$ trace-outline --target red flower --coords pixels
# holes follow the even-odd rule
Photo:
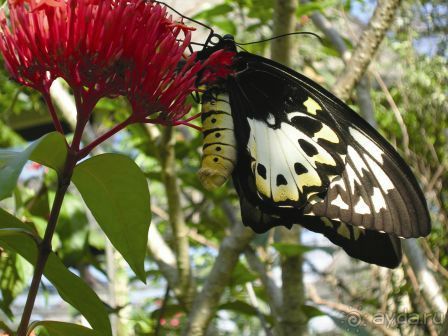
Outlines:
[[[188,95],[196,90],[199,72],[213,64],[202,78],[215,78],[229,73],[217,66],[222,60],[223,54],[218,52],[204,62],[196,61],[196,55],[184,56],[191,39],[192,28],[174,20],[163,5],[150,1],[136,0],[9,0],[9,16],[2,10],[0,14],[0,50],[3,55],[6,67],[16,81],[41,91],[45,96],[49,96],[49,88],[54,79],[61,77],[70,85],[76,99],[78,111],[78,122],[82,131],[97,101],[103,97],[126,96],[133,107],[133,116],[126,122],[151,122],[167,124],[183,123],[178,120],[187,113],[190,107],[186,102]]]

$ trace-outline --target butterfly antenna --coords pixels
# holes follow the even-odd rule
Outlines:
[[[242,43],[236,42],[234,43],[238,46],[249,45],[255,44],[262,43],[278,39],[288,36],[295,35],[309,35],[318,38],[321,43],[323,42],[322,38],[317,34],[312,32],[295,32],[291,33],[288,33],[276,36],[270,38],[252,42]]]
[[[192,18],[186,16],[182,14],[178,11],[169,5],[164,2],[153,0],[151,0],[152,2],[160,4],[168,8],[182,18],[190,21],[197,24],[210,31],[209,35],[205,43],[201,44],[192,42],[189,43],[195,45],[206,46],[210,43],[211,39],[215,36],[214,31],[211,27],[199,21]]]

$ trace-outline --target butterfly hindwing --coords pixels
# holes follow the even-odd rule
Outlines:
[[[245,190],[245,198],[251,205],[270,216],[279,214],[281,208],[290,207],[298,214],[325,217],[354,226],[393,234],[404,237],[418,237],[429,233],[430,223],[425,201],[421,191],[412,173],[404,161],[378,133],[352,110],[333,95],[305,77],[277,63],[261,57],[244,52],[238,54],[235,64],[236,73],[228,83],[238,149],[237,165],[233,176],[238,180],[239,190]]]
[[[391,268],[397,267],[401,260],[402,255],[400,239],[394,235],[370,230],[364,230],[340,221],[330,220],[324,217],[308,216],[304,215],[298,210],[291,208],[267,209],[251,203],[246,196],[246,190],[242,188],[239,182],[238,175],[234,174],[234,183],[239,195],[243,223],[251,227],[257,232],[261,233],[277,226],[285,226],[289,228],[294,224],[300,224],[311,231],[323,234],[332,242],[337,245],[342,247],[346,253],[353,257],[363,261]],[[270,209],[276,211],[276,214],[269,213]]]

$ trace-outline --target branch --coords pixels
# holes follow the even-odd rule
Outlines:
[[[402,146],[405,154],[408,158],[410,156],[409,141],[409,136],[407,128],[401,113],[392,96],[389,90],[383,80],[380,74],[375,70],[371,71],[384,94],[391,108],[397,122],[400,128],[402,135]]]
[[[420,313],[430,313],[429,308],[426,302],[422,296],[420,292],[420,286],[413,270],[409,265],[409,261],[405,255],[403,261],[404,267],[410,283],[413,288],[415,296],[416,304]],[[429,332],[430,336],[437,336],[437,332],[436,332],[433,320],[429,319],[424,322]]]
[[[323,15],[320,12],[316,11],[311,14],[311,19],[313,23],[319,30],[323,32],[325,36],[329,39],[330,43],[333,45],[340,55],[343,61],[346,62],[351,58],[351,54],[346,45],[343,38],[339,33],[333,26],[331,22]],[[301,0],[301,4],[306,4],[310,2],[309,0]]]
[[[183,294],[179,286],[178,280],[179,276],[177,268],[176,256],[166,243],[160,233],[157,229],[155,224],[151,223],[149,230],[148,249],[154,260],[158,266],[161,272],[166,279],[170,288],[171,288],[176,296],[180,302],[184,301],[182,298]]]
[[[74,99],[63,85],[61,79],[56,79],[53,83],[50,89],[51,98],[55,103],[57,105],[63,116],[70,126],[71,130],[75,130],[77,121],[77,112],[76,105]],[[95,133],[89,124],[87,124],[82,135],[83,143],[89,143],[93,141],[96,137]]]
[[[368,26],[362,35],[357,46],[356,47],[351,58],[343,72],[335,84],[335,94],[343,100],[347,100],[352,90],[356,84],[361,78],[367,69],[379,47],[379,46],[391,24],[393,20],[395,12],[400,3],[400,0],[379,0],[372,18],[370,21]]]
[[[280,262],[282,273],[282,296],[283,300],[281,308],[281,318],[280,323],[283,335],[301,335],[306,333],[306,325],[307,319],[302,308],[305,303],[305,297],[303,281],[303,258],[300,254],[296,256],[280,256]],[[300,226],[294,225],[290,230],[283,227],[277,228],[277,232],[280,236],[280,242],[290,244],[300,244]]]
[[[262,285],[266,292],[267,296],[267,300],[272,314],[274,318],[275,328],[279,334],[280,333],[278,324],[281,318],[282,294],[281,290],[275,283],[270,273],[266,268],[266,264],[261,261],[252,248],[248,247],[244,252],[245,257],[250,269],[256,273],[261,281]]]
[[[189,256],[189,251],[188,228],[185,222],[183,210],[181,205],[180,192],[176,174],[175,149],[174,151],[175,140],[173,136],[173,127],[165,127],[162,134],[159,150],[159,157],[162,167],[162,176],[168,203],[169,220],[174,236],[175,252],[177,256],[177,265],[179,276],[178,281],[179,283],[177,287],[181,288],[184,295],[186,307],[190,306],[194,295],[194,289]]]
[[[220,247],[219,252],[212,269],[207,277],[201,292],[195,298],[189,317],[187,326],[183,333],[184,336],[195,336],[204,335],[208,325],[214,315],[223,292],[230,281],[233,271],[238,261],[240,253],[247,247],[254,235],[253,231],[243,226],[239,223],[235,223],[229,235],[223,239]]]
[[[247,282],[245,285],[246,289],[251,305],[255,308],[256,312],[266,336],[272,336],[272,333],[268,325],[265,317],[259,308],[259,303],[252,284],[251,282]]]
[[[442,276],[447,280],[448,280],[448,270],[442,265],[440,263],[438,259],[431,249],[431,248],[426,240],[422,240],[421,243],[422,243],[422,247],[426,255],[428,263],[430,264],[431,268],[434,272],[438,273]]]
[[[324,33],[326,37],[339,53],[345,65],[350,59],[351,54],[342,37],[332,25],[332,24],[322,13],[315,11],[311,16],[312,21],[317,28]],[[363,76],[356,87],[357,100],[361,113],[371,125],[376,126],[376,121],[374,117],[374,110],[370,94],[370,84],[367,76]],[[302,0],[301,3],[309,3],[309,0]]]
[[[367,313],[357,309],[346,305],[341,303],[329,301],[321,298],[318,294],[315,287],[311,285],[307,286],[307,291],[311,300],[318,305],[322,305],[327,307],[338,311],[344,313],[348,323],[354,327],[362,325],[363,320],[370,328],[380,331],[384,336],[397,336],[400,334],[398,332],[390,330],[384,326],[375,322],[375,317]]]
[[[435,278],[428,268],[427,261],[421,248],[415,239],[408,239],[403,241],[403,247],[410,264],[417,279],[423,295],[428,303],[435,312],[443,313],[447,310],[448,306],[441,287],[440,287]]]
[[[370,83],[369,76],[364,75],[360,80],[356,86],[356,90],[357,102],[360,110],[360,114],[365,118],[367,122],[375,128],[377,128],[377,123],[375,117],[373,104],[370,91]]]
[[[274,23],[273,32],[273,36],[277,36],[293,32],[295,29],[295,13],[297,6],[297,1],[293,0],[276,0],[274,7],[274,15],[273,19]],[[275,39],[271,42],[271,58],[276,61],[285,65],[290,65],[292,55],[291,50],[293,50],[292,42],[290,37],[283,37],[285,38]]]
[[[445,320],[442,327],[442,330],[440,334],[441,336],[448,335],[448,311],[447,309],[445,316]]]

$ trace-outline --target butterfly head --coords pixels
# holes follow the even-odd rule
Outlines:
[[[223,36],[216,34],[212,34],[208,39],[203,49],[199,51],[197,56],[199,60],[204,60],[208,59],[211,55],[217,51],[221,50],[225,50],[231,52],[236,52],[236,46],[235,41],[233,36],[229,34]]]

